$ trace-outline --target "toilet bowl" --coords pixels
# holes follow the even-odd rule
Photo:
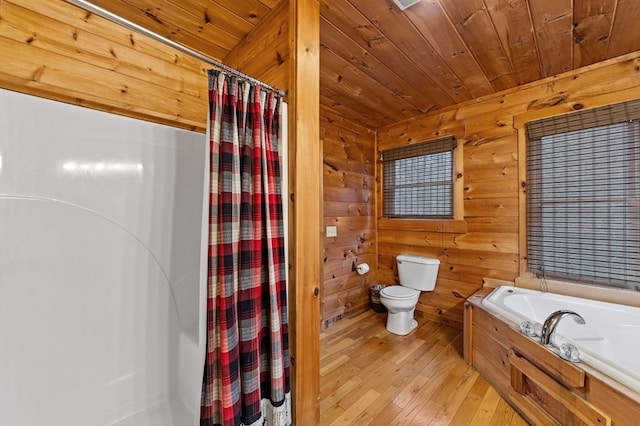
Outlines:
[[[400,285],[390,286],[385,287],[380,293],[380,301],[388,310],[386,328],[389,332],[399,335],[407,335],[417,327],[417,322],[414,318],[414,313],[421,291],[432,291],[435,287],[438,268],[440,263],[438,259],[417,256],[399,255],[397,261]]]

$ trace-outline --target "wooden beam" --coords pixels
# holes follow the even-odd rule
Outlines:
[[[290,330],[292,363],[293,415],[294,424],[319,425],[319,361],[321,238],[321,178],[322,174],[321,147],[319,136],[319,0],[289,0],[290,74],[288,96],[289,106],[289,174],[291,179],[290,210],[290,260],[291,264],[289,290],[291,310]]]

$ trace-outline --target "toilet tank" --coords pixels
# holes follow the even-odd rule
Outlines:
[[[409,255],[398,255],[396,259],[397,263],[400,285],[422,291],[432,291],[435,286],[440,260],[433,258]]]

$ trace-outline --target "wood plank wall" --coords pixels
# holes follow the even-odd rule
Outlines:
[[[0,87],[25,93],[170,125],[204,132],[206,127],[207,101],[207,65],[151,39],[131,32],[107,20],[60,0],[1,0],[0,8]]]
[[[224,58],[223,63],[241,72],[251,76],[270,85],[275,88],[287,91],[289,90],[290,61],[289,32],[289,1],[281,1],[266,17]]]
[[[375,203],[375,132],[344,118],[335,112],[323,107],[320,111],[320,137],[323,148],[323,166],[324,226],[337,226],[337,237],[324,237],[322,305],[322,323],[324,328],[370,308],[369,299],[369,285],[376,282],[377,261],[376,254]],[[370,272],[362,277],[352,270],[353,262],[360,263],[367,262],[370,266]]]
[[[521,239],[520,223],[526,219],[520,214],[526,182],[519,177],[519,162],[524,160],[518,149],[518,133],[514,125],[528,120],[622,101],[640,97],[640,53],[634,53],[462,104],[415,119],[402,122],[378,130],[378,146],[380,150],[449,134],[456,134],[463,151],[463,217],[466,224],[466,232],[436,232],[425,230],[407,229],[396,222],[378,219],[378,281],[385,283],[398,283],[394,257],[401,253],[438,257],[441,263],[435,292],[422,294],[416,309],[428,318],[459,326],[463,325],[463,300],[482,286],[484,277],[513,281],[519,274],[520,260],[524,255]]]

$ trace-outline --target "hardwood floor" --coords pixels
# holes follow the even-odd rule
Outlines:
[[[368,311],[358,316],[344,321],[322,332],[320,338],[321,360],[320,397],[321,425],[492,425],[528,425],[473,368],[468,366],[462,358],[462,330],[419,319],[419,327],[408,336],[396,336],[385,330],[386,315]]]

